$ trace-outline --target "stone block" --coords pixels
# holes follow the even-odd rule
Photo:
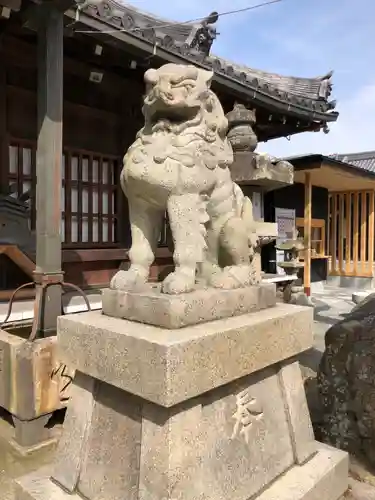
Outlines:
[[[174,329],[220,319],[251,313],[274,306],[276,302],[276,289],[274,284],[264,284],[229,290],[211,288],[207,289],[199,289],[191,293],[172,295],[160,293],[159,286],[149,287],[143,291],[133,292],[107,289],[103,291],[102,296],[103,313],[108,316],[120,318],[170,329]]]
[[[299,368],[291,357],[312,344],[312,309],[280,304],[271,309],[173,330],[107,317],[97,312],[59,318],[58,336],[61,352],[77,370],[62,438],[54,467],[49,473],[25,477],[17,481],[17,500],[74,500],[84,498],[91,500],[210,500],[281,500],[337,500],[347,487],[346,453],[333,454],[331,449],[318,450],[312,434]],[[314,466],[317,455],[324,466]]]
[[[6,329],[0,329],[0,406],[11,414],[14,426],[13,436],[5,431],[3,436],[18,454],[25,455],[55,443],[57,437],[46,426],[51,416],[54,411],[65,407],[69,396],[69,391],[74,373],[60,361],[57,356],[56,337],[49,337],[31,342],[27,340],[31,330],[31,323],[21,323],[19,324],[7,325]]]
[[[173,330],[161,328],[106,316],[97,311],[69,316],[63,316],[58,319],[58,340],[61,358],[68,365],[93,377],[163,406],[169,407],[193,397],[296,355],[310,348],[313,342],[313,312],[311,308],[278,304],[274,307],[254,313]]]
[[[50,337],[30,342],[26,339],[30,329],[30,325],[20,325],[8,330],[0,329],[0,406],[22,421],[31,420],[65,407],[70,385],[74,374],[60,362],[57,356],[56,337]]]
[[[283,161],[275,161],[265,155],[257,153],[245,152],[236,152],[234,156],[234,161],[231,167],[231,172],[233,180],[238,183],[248,184],[260,186],[267,190],[277,189],[287,185],[293,184],[294,174],[293,166],[289,162]]]
[[[318,451],[316,455],[302,466],[294,467],[281,477],[272,485],[256,498],[256,500],[337,500],[348,490],[348,456],[345,452],[317,443]]]
[[[293,467],[280,477],[271,485],[258,495],[253,500],[338,500],[348,489],[348,461],[347,454],[339,450],[332,448],[325,447],[318,443],[318,450],[316,455],[304,465]],[[20,478],[16,482],[16,500],[82,500],[82,496],[78,494],[69,494],[49,479],[50,475],[50,469],[45,469]],[[160,496],[152,496],[149,500],[162,500]],[[197,496],[195,500],[202,499]]]
[[[89,377],[81,372],[77,372],[71,393],[71,399],[64,424],[64,432],[59,442],[56,457],[56,462],[53,473],[54,480],[71,493],[74,491],[77,485],[83,460],[83,455],[85,450],[93,414],[94,402],[94,395],[95,379]]]
[[[301,464],[305,462],[315,453],[316,449],[314,441],[314,435],[309,413],[301,372],[299,364],[296,360],[291,362],[287,362],[281,366],[279,373],[279,381],[283,392],[286,405],[288,422],[290,427],[289,429],[296,463]]]
[[[231,498],[246,500],[254,495],[294,464],[294,458],[282,393],[274,367],[249,376],[203,395],[185,404],[161,412],[156,405],[148,404],[144,410],[142,424],[141,459],[139,470],[139,500],[188,499],[224,500]]]

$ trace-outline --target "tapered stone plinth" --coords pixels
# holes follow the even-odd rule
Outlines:
[[[105,316],[98,311],[59,318],[58,338],[62,359],[77,370],[70,403],[54,468],[17,480],[18,500],[170,500],[337,500],[347,488],[348,459],[345,453],[318,445],[314,439],[298,363],[292,358],[312,345],[312,309],[278,303],[275,307],[253,313],[175,329],[168,329]]]

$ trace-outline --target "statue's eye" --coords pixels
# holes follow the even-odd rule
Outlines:
[[[195,87],[195,82],[191,79],[181,79],[178,81],[176,81],[172,83],[174,88],[180,88],[182,87],[188,89],[186,90],[190,90]]]

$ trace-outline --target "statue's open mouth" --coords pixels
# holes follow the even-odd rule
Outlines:
[[[197,113],[197,109],[193,107],[191,108],[187,107],[185,108],[174,109],[170,108],[157,110],[151,115],[152,124],[156,124],[163,121],[168,122],[174,124],[181,124],[185,122],[194,118]]]

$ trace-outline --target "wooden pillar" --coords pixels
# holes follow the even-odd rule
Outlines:
[[[9,142],[8,138],[7,115],[7,94],[6,71],[5,64],[0,64],[0,193],[7,194],[8,190],[9,157]]]
[[[311,173],[306,171],[305,176],[305,190],[304,223],[304,242],[306,247],[304,261],[304,291],[307,296],[310,296],[311,292],[311,229],[312,207],[312,194]]]
[[[63,14],[48,7],[38,27],[38,132],[36,173],[37,177],[36,192],[36,230],[37,246],[35,279],[37,287],[36,305],[40,304],[42,293],[42,283],[57,283],[62,279],[61,258],[61,237],[60,233],[62,209],[61,202],[62,160],[63,87]],[[48,287],[45,303],[40,320],[41,332],[44,336],[55,333],[57,316],[61,314],[61,287],[56,284]]]
[[[138,124],[139,117],[137,87],[127,82],[128,87],[121,103],[121,116],[119,130],[119,156],[123,157],[129,147],[135,139],[136,134],[142,125],[142,121]],[[117,186],[117,202],[116,207],[117,211],[116,215],[117,221],[117,236],[118,242],[122,247],[129,248],[131,244],[131,238],[129,218],[129,209],[127,200],[121,188],[119,177],[122,167],[122,163],[120,163],[118,172],[115,173],[115,182]],[[131,99],[135,99],[138,105],[131,105]],[[131,96],[129,100],[129,95]]]
[[[375,196],[374,191],[369,191],[369,217],[368,222],[369,226],[368,227],[368,249],[369,271],[373,276],[374,254],[374,250],[375,244],[374,240],[375,236],[374,233],[375,215],[374,211],[375,207]]]

